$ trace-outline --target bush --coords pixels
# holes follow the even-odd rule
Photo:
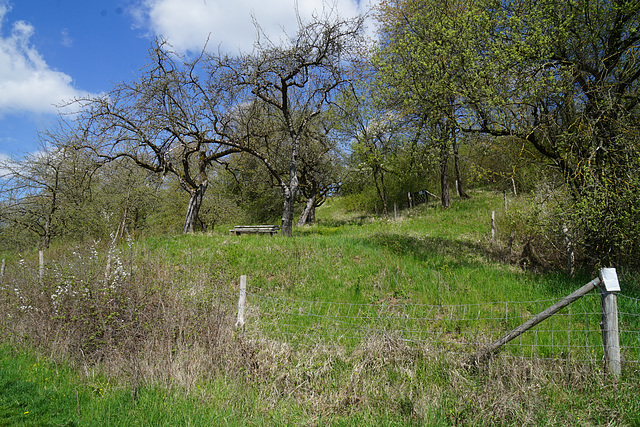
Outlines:
[[[3,315],[0,325],[2,342],[13,341],[87,365],[99,363],[109,372],[128,375],[136,382],[177,381],[187,385],[193,384],[203,372],[217,372],[225,367],[220,358],[225,351],[233,351],[233,346],[221,344],[231,339],[229,315],[221,303],[224,298],[224,289],[205,290],[210,284],[203,272],[164,268],[131,247],[118,248],[96,243],[74,249],[71,254],[58,254],[56,261],[50,262],[40,284],[37,266],[22,259],[5,278],[0,289],[0,303]]]

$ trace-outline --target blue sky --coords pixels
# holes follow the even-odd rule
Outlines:
[[[292,32],[296,29],[295,4],[304,19],[326,6],[319,0],[5,0],[0,0],[0,157],[13,156],[37,150],[37,132],[44,129],[56,118],[57,110],[54,106],[78,96],[95,95],[109,91],[116,82],[132,79],[135,72],[144,65],[151,40],[156,36],[165,36],[177,51],[186,52],[201,49],[209,36],[209,47],[233,52],[250,50],[256,34],[252,21],[253,15],[266,32],[276,38],[285,30]],[[361,0],[335,0],[330,3],[343,18],[367,11],[371,5]]]

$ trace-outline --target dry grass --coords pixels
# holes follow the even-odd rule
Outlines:
[[[89,377],[96,372],[128,385],[135,391],[138,387],[162,385],[200,395],[204,404],[222,405],[215,389],[200,386],[221,379],[237,385],[226,393],[250,393],[260,415],[277,414],[279,423],[315,425],[366,415],[365,419],[375,421],[382,418],[403,424],[473,425],[477,424],[566,425],[628,424],[638,422],[637,413],[630,413],[628,400],[640,391],[637,381],[615,384],[600,371],[600,366],[551,361],[500,357],[472,372],[463,364],[466,357],[396,340],[371,337],[354,347],[345,348],[326,343],[299,347],[267,337],[251,338],[233,329],[236,299],[232,284],[211,283],[205,271],[164,266],[154,255],[133,248],[90,245],[60,256],[50,265],[40,284],[36,266],[23,265],[3,278],[0,293],[0,331],[2,341],[35,348],[53,357],[73,362]],[[602,392],[610,390],[623,398],[615,405],[602,397]]]
[[[125,376],[136,384],[174,383],[189,388],[200,378],[203,372],[215,372],[215,368],[224,365],[220,361],[231,337],[228,304],[225,298],[225,289],[205,289],[206,278],[198,271],[186,275],[184,271],[167,269],[142,254],[93,245],[78,249],[50,264],[41,282],[37,276],[37,269],[25,265],[13,275],[3,278],[1,297],[2,313],[1,328],[3,339],[35,347],[53,356],[75,361],[87,371],[96,365],[108,375]]]

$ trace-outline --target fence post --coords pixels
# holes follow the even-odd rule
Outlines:
[[[408,192],[408,199],[409,207],[411,210],[412,206],[412,199],[411,194],[412,193]]]
[[[494,243],[495,241],[495,211],[492,211],[491,214],[491,242]]]
[[[397,220],[397,203],[394,202],[394,220]]]
[[[506,189],[503,191],[504,201],[504,210],[506,214],[508,211],[507,191]]]
[[[563,223],[562,229],[564,236],[565,245],[567,260],[567,271],[568,275],[573,276],[575,271],[574,272],[575,253],[574,255],[573,243],[570,235],[569,230],[567,225]]]
[[[2,259],[0,270],[0,279],[3,279],[5,271],[5,259]]]
[[[601,296],[602,319],[601,324],[605,359],[609,372],[617,378],[621,372],[621,359],[619,337],[618,312],[617,305],[617,292],[621,290],[615,268],[604,268],[600,270],[601,286],[600,284]]]
[[[238,308],[237,321],[235,325],[235,329],[244,328],[244,315],[246,299],[247,276],[243,274],[240,278],[240,289],[238,303]]]
[[[44,258],[43,251],[41,250],[39,250],[39,282],[41,286],[43,284],[44,268]]]

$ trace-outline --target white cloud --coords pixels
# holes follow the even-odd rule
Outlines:
[[[368,11],[369,7],[368,0],[335,0],[335,4],[320,0],[158,0],[142,0],[142,4],[134,11],[134,16],[140,25],[149,29],[153,34],[166,37],[175,49],[182,51],[202,49],[209,36],[209,48],[221,47],[225,51],[251,51],[257,35],[252,19],[252,15],[272,41],[277,41],[283,34],[283,29],[292,35],[297,28],[296,5],[302,19],[309,19],[314,12],[320,12],[324,9],[333,8],[341,18],[349,18]]]
[[[5,179],[6,176],[10,173],[10,169],[7,168],[7,164],[12,161],[10,156],[6,154],[0,153],[0,180]]]
[[[69,31],[66,27],[61,30],[61,43],[64,47],[68,47],[68,48],[72,47],[73,43],[73,39],[70,36]]]
[[[73,98],[85,94],[73,87],[72,79],[69,75],[51,69],[41,55],[30,43],[30,39],[34,32],[34,27],[25,21],[17,21],[12,23],[9,33],[5,34],[5,28],[6,17],[10,10],[8,6],[0,1],[0,115],[13,112],[53,113],[57,111],[55,106]]]

